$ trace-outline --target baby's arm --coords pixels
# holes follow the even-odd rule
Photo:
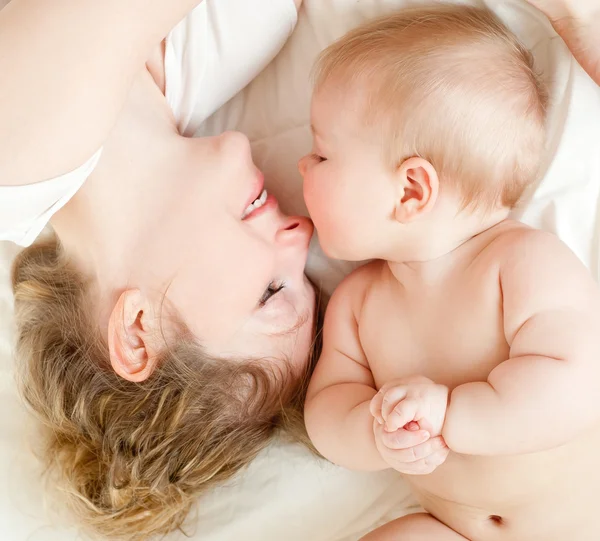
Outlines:
[[[376,447],[373,428],[373,418],[369,409],[371,399],[378,393],[359,339],[357,321],[368,285],[370,270],[369,265],[359,269],[349,276],[335,291],[329,304],[325,318],[323,350],[309,387],[305,409],[305,419],[308,433],[313,443],[320,453],[334,463],[354,470],[381,470],[389,467],[381,457]]]
[[[554,236],[538,231],[527,230],[512,234],[507,254],[503,254],[500,272],[500,284],[503,296],[504,330],[510,349],[510,358],[491,372],[487,382],[469,383],[455,388],[451,395],[443,435],[450,449],[458,453],[478,455],[522,454],[556,447],[569,441],[600,419],[600,292],[592,277],[571,251]]]

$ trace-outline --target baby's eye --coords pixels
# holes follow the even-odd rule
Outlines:
[[[259,301],[259,306],[261,307],[265,306],[268,301],[274,296],[285,288],[285,283],[272,281],[267,288],[262,296]]]
[[[322,156],[315,153],[312,153],[310,158],[320,163],[327,160],[326,159],[326,158]]]

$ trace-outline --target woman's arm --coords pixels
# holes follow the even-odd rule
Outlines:
[[[0,13],[0,73],[2,77],[0,88],[0,185],[27,184],[64,174],[85,162],[103,143],[115,123],[135,76],[143,67],[152,47],[158,45],[173,26],[202,0],[13,0]]]
[[[575,57],[596,83],[600,85],[600,2],[596,0],[527,0],[533,5],[539,9],[549,18],[557,32],[563,39]]]

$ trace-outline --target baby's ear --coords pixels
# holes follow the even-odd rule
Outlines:
[[[437,173],[432,164],[423,158],[414,157],[406,160],[399,165],[396,171],[395,176],[397,199],[395,209],[395,219],[401,223],[408,223],[420,218],[432,210],[437,200],[439,191],[439,181]]]

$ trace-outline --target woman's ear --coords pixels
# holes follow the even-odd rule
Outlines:
[[[124,379],[133,382],[143,382],[153,373],[157,363],[158,353],[156,346],[156,337],[160,335],[159,330],[156,326],[158,319],[154,316],[151,302],[137,288],[123,291],[111,313],[108,326],[108,343],[111,365],[115,372]]]
[[[396,172],[397,198],[395,210],[395,219],[401,223],[408,223],[420,218],[433,209],[437,200],[439,192],[439,181],[437,173],[432,164],[423,158],[413,157],[404,161],[398,168]]]

